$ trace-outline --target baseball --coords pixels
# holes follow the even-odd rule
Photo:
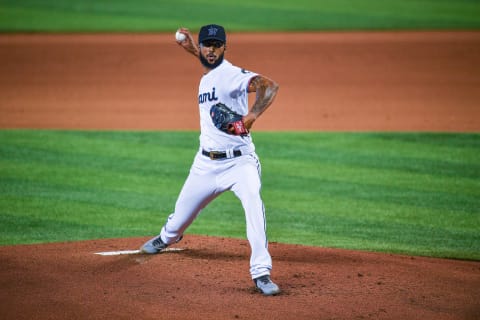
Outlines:
[[[185,34],[181,33],[178,30],[175,35],[176,40],[177,42],[181,42],[185,40],[186,38]]]

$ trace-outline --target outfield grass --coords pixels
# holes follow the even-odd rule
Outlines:
[[[263,166],[263,196],[267,210],[269,239],[277,242],[467,259],[480,259],[480,134],[388,133],[325,133],[257,132],[254,137]],[[0,138],[0,245],[100,238],[144,236],[156,234],[170,212],[189,169],[198,144],[198,132],[124,132],[1,130]],[[245,238],[244,214],[239,201],[230,193],[226,193],[205,209],[186,233]]]
[[[186,26],[196,31],[202,25],[213,22],[225,25],[228,31],[290,31],[343,30],[442,29],[480,29],[480,2],[475,0],[323,0],[316,1],[308,0],[234,0],[213,2],[201,0],[166,1],[160,0],[117,0],[113,1],[99,0],[0,0],[0,31],[13,32],[47,31],[52,32],[83,32],[88,31],[119,32],[155,32],[166,31],[171,32],[181,26]]]

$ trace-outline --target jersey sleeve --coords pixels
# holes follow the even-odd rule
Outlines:
[[[256,77],[258,74],[247,70],[245,69],[240,69],[241,77],[241,81],[238,82],[241,84],[241,89],[243,90],[248,93],[247,91],[248,89],[248,87],[252,78]]]
[[[258,74],[237,67],[234,71],[230,83],[234,85],[229,91],[230,99],[232,99],[225,104],[231,106],[234,111],[243,115],[248,114],[248,87],[252,78],[258,75]]]

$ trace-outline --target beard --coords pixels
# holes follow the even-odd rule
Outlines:
[[[199,57],[200,61],[203,66],[210,69],[213,69],[217,67],[223,62],[224,58],[224,53],[221,54],[217,61],[212,64],[208,62],[206,58],[203,57],[201,53],[200,52]]]

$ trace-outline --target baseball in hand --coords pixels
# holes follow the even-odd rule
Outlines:
[[[185,40],[186,39],[186,35],[182,33],[177,30],[176,34],[175,35],[176,40],[177,42],[181,42]]]

